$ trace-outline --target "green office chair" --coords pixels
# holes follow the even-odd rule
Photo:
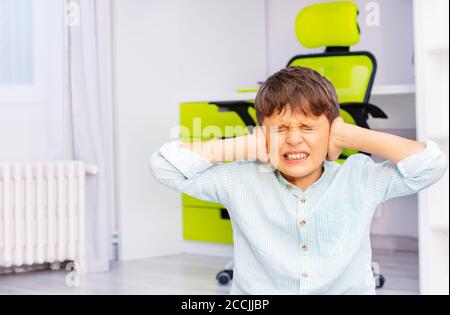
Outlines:
[[[332,83],[336,90],[341,110],[341,116],[345,122],[369,129],[367,121],[370,115],[375,118],[387,118],[386,114],[378,107],[369,103],[370,96],[377,66],[375,57],[369,52],[365,51],[350,52],[350,46],[358,44],[360,36],[360,30],[357,22],[358,8],[353,2],[328,2],[307,6],[298,13],[295,23],[295,29],[298,40],[305,48],[312,48],[325,47],[325,51],[321,53],[300,55],[295,56],[288,62],[287,67],[298,66],[312,68],[328,79]],[[215,103],[228,109],[236,111],[247,126],[253,126],[257,123],[252,121],[248,113],[251,102],[230,102],[230,103]],[[232,277],[232,270],[227,269],[216,275],[220,283],[227,283]],[[360,152],[349,149],[344,149],[337,162],[342,163],[351,155]],[[383,275],[374,273],[378,289],[382,287],[385,281]]]

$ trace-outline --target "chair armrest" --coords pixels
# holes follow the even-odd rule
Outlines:
[[[354,119],[357,125],[364,128],[370,129],[367,123],[369,113],[373,118],[381,118],[385,119],[389,117],[377,106],[370,103],[360,102],[349,102],[347,103],[341,103],[339,107],[349,113]]]
[[[368,114],[375,118],[381,118],[385,119],[388,118],[388,117],[384,111],[382,110],[377,106],[373,104],[364,102],[347,102],[345,103],[341,103],[340,106],[342,109],[347,110],[347,109],[352,107],[354,108],[358,108],[358,110],[366,110]]]
[[[209,104],[213,104],[218,106],[221,110],[232,111],[236,112],[248,128],[250,126],[253,127],[257,125],[257,124],[249,113],[248,111],[249,107],[254,107],[253,103],[252,102],[244,101],[225,101],[223,102],[212,102]],[[252,131],[251,129],[248,131]]]

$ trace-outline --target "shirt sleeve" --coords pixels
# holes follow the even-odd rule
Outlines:
[[[435,142],[427,140],[425,149],[406,158],[395,164],[389,161],[380,163],[376,163],[368,156],[359,154],[357,165],[358,173],[358,177],[366,199],[377,204],[392,198],[413,194],[432,185],[441,179],[445,173],[448,167],[448,163],[446,155],[441,151]]]
[[[162,184],[178,191],[202,200],[223,204],[227,204],[229,199],[229,193],[228,185],[232,182],[232,178],[234,163],[223,163],[213,164],[196,153],[181,147],[179,141],[174,141],[165,144],[157,151],[152,154],[150,161],[150,170],[154,178]]]

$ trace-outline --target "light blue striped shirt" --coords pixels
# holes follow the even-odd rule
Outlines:
[[[390,162],[376,163],[368,156],[361,154],[352,155],[341,165],[335,162],[324,161],[324,171],[320,179],[304,191],[292,185],[273,167],[263,165],[256,161],[241,161],[213,164],[193,152],[179,147],[177,141],[164,144],[151,158],[150,168],[153,175],[159,182],[179,191],[200,199],[223,204],[229,212],[233,230],[234,254],[234,278],[230,294],[375,294],[375,283],[371,267],[372,255],[369,235],[371,221],[378,204],[391,198],[413,194],[438,181],[444,174],[447,168],[447,158],[433,141],[428,141],[425,150],[405,158],[396,165]]]

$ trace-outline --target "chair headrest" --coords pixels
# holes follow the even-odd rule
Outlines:
[[[349,47],[359,42],[359,27],[357,23],[358,8],[355,3],[348,1],[332,2],[314,4],[303,8],[297,15],[295,22],[295,29],[298,40],[304,47],[309,48],[340,46]]]

